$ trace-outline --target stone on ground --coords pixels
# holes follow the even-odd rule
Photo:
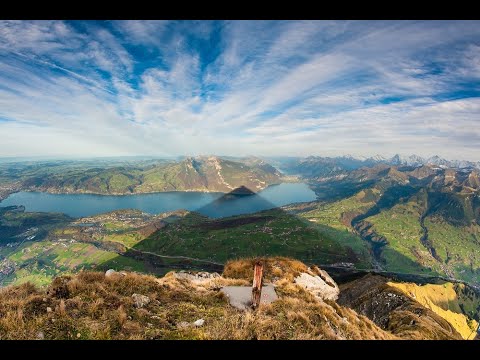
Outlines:
[[[196,320],[194,323],[193,321],[193,325],[197,326],[195,327],[200,327],[204,325],[205,321],[204,319],[200,319]]]
[[[307,273],[302,273],[297,277],[295,279],[295,283],[304,288],[318,298],[324,300],[337,300],[340,292],[338,286],[332,278],[324,271],[319,269],[321,274],[318,276],[313,276]]]
[[[133,297],[135,307],[140,308],[141,308],[146,305],[150,302],[150,298],[147,296],[135,293],[135,294],[132,295],[132,299]]]
[[[214,272],[213,273],[205,272],[191,272],[181,271],[179,272],[175,272],[174,275],[177,279],[186,279],[191,281],[192,283],[197,284],[201,284],[210,280],[219,278],[221,277],[218,273]]]
[[[105,277],[110,277],[116,273],[116,271],[112,269],[108,269],[105,274]]]

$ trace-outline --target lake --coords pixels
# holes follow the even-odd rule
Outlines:
[[[26,211],[35,212],[61,212],[73,217],[84,217],[121,209],[138,209],[151,214],[156,214],[180,209],[193,210],[214,218],[250,213],[273,208],[293,203],[317,200],[315,194],[305,183],[282,183],[284,184],[273,185],[254,195],[236,195],[220,193],[186,192],[169,192],[149,194],[140,194],[119,196],[84,194],[53,194],[38,192],[20,192],[12,194],[1,202],[0,206],[25,205]]]

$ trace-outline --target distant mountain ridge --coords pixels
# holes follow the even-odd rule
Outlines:
[[[402,156],[396,153],[392,158],[388,159],[384,159],[374,160],[374,158],[368,158],[367,161],[369,161],[389,164],[390,165],[402,165],[413,166],[432,165],[447,168],[475,168],[480,169],[480,162],[475,162],[463,160],[449,160],[442,158],[437,155],[432,156],[427,158],[422,157],[414,154],[409,156]]]
[[[327,180],[334,179],[339,180],[345,177],[353,170],[359,169],[363,167],[373,167],[378,165],[419,167],[426,166],[445,169],[449,168],[463,170],[471,170],[475,169],[480,170],[480,162],[475,162],[463,160],[447,160],[436,155],[428,158],[424,158],[417,155],[404,156],[397,154],[392,157],[388,158],[378,155],[366,158],[356,157],[349,155],[334,157],[310,156],[303,158],[291,158],[279,161],[278,165],[281,166],[282,170],[289,174],[302,176],[303,178],[319,180]]]
[[[44,163],[4,165],[4,172],[0,166],[0,184],[17,184],[13,190],[12,186],[5,188],[5,194],[21,190],[38,191],[53,193],[84,193],[118,195],[176,191],[228,192],[243,185],[254,191],[259,191],[272,184],[279,183],[282,175],[277,169],[260,159],[251,157],[243,159],[230,160],[214,156],[198,156],[188,157],[178,161],[170,160],[163,160],[111,166],[92,165],[66,161],[58,163]]]
[[[389,158],[378,154],[367,158],[349,155],[334,157],[324,157],[330,159],[334,159],[341,163],[354,163],[363,166],[369,166],[381,163],[389,165],[402,166],[400,165],[409,166],[417,166],[415,167],[426,165],[453,168],[475,168],[480,169],[480,161],[477,162],[464,160],[448,160],[437,155],[429,157],[424,157],[414,154],[406,156],[404,155],[396,154]],[[318,158],[324,158],[323,157],[311,156],[306,158],[307,159]]]

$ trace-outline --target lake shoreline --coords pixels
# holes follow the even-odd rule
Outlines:
[[[5,196],[0,198],[0,202],[5,199],[13,193],[24,192],[42,193],[60,195],[70,195],[83,194],[105,196],[126,196],[148,194],[178,193],[190,192],[199,193],[210,193],[227,194],[230,192],[224,192],[216,190],[200,189],[171,190],[163,191],[156,190],[156,191],[137,192],[123,193],[103,193],[90,191],[80,190],[73,191],[65,190],[38,189],[26,188],[25,189],[19,188],[18,190],[10,192]],[[277,186],[286,183],[302,183],[300,182],[287,181],[285,182],[277,183],[273,183],[255,191],[250,189],[253,193],[258,193],[268,188],[273,186]],[[236,189],[235,188],[230,190],[232,191]]]
[[[208,191],[176,191],[128,194],[120,195],[85,193],[58,193],[24,190],[13,193],[0,202],[0,206],[24,205],[27,212],[60,212],[72,217],[83,217],[121,209],[137,209],[152,214],[156,214],[181,209],[185,209],[189,211],[203,211],[205,215],[214,217],[254,212],[270,208],[278,207],[294,203],[312,201],[316,200],[316,194],[304,183],[282,183],[268,186],[261,191],[247,196],[236,194]]]
[[[186,193],[190,192],[193,193],[216,194],[229,194],[229,192],[223,192],[215,190],[195,189],[179,190],[157,191],[144,192],[122,193],[104,193],[85,191],[55,191],[49,190],[31,189],[27,188],[27,189],[18,188],[18,189],[12,191],[5,194],[0,192],[0,205],[3,200],[7,199],[10,195],[21,192],[32,193],[36,193],[58,195],[95,195],[108,197],[111,196],[119,197],[126,196],[135,196],[147,194],[154,194],[177,193]],[[250,190],[256,194],[257,194],[271,187],[277,186],[283,184],[290,184],[303,183],[299,181],[291,182],[287,181],[280,183],[273,183],[257,191]],[[232,191],[236,189],[232,189]]]

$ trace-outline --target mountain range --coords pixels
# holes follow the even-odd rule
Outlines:
[[[475,162],[462,160],[447,160],[436,155],[426,158],[421,157],[417,155],[403,156],[397,154],[390,158],[383,158],[378,155],[374,157],[368,158],[364,161],[369,162],[385,163],[392,165],[404,165],[411,166],[432,165],[441,167],[446,168],[475,168],[480,169],[480,161]]]
[[[272,159],[274,164],[278,165],[286,174],[298,175],[306,179],[327,180],[331,178],[341,179],[352,171],[364,167],[374,167],[378,165],[385,165],[401,167],[418,167],[427,166],[433,168],[447,169],[448,168],[462,171],[475,170],[480,170],[480,162],[476,162],[455,160],[450,161],[437,156],[433,156],[429,158],[423,158],[417,155],[405,156],[397,155],[390,158],[386,158],[380,155],[367,158],[358,158],[350,156],[330,157],[311,156],[304,158],[294,158]]]

